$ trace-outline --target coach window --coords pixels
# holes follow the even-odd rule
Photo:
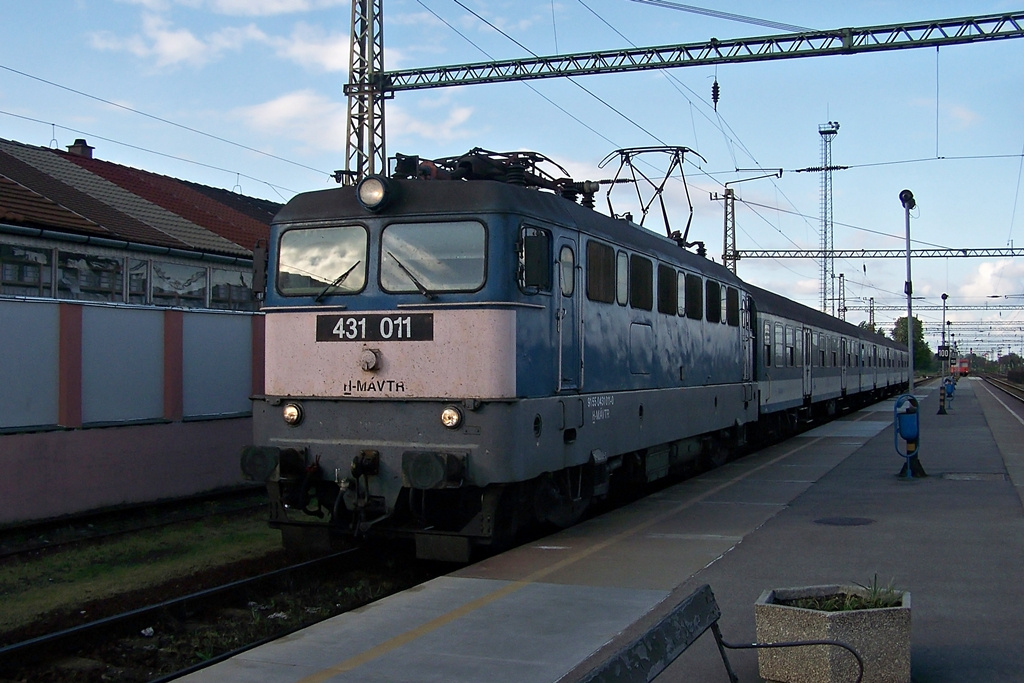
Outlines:
[[[706,301],[706,320],[711,323],[719,323],[721,320],[721,303],[720,284],[714,281],[709,279],[705,281]]]
[[[783,326],[781,323],[776,323],[775,326],[774,338],[775,352],[775,365],[778,367],[785,367],[785,340]]]
[[[672,315],[677,315],[678,303],[676,276],[676,272],[674,268],[663,264],[658,264],[658,312]]]
[[[362,290],[365,284],[367,265],[368,234],[365,228],[358,226],[334,226],[325,228],[294,228],[282,233],[279,246],[276,283],[278,291],[285,296],[312,296],[320,298],[327,295],[352,294]],[[154,297],[157,289],[157,275],[154,263]],[[408,268],[413,268],[415,263],[404,263]],[[403,276],[408,284],[408,275]]]
[[[588,299],[599,302],[612,303],[615,299],[615,258],[614,250],[611,246],[592,240],[587,243],[587,278],[586,291]]]
[[[623,251],[618,251],[616,257],[616,300],[619,305],[624,306],[628,303],[629,287],[629,257],[627,253]]]
[[[772,339],[771,334],[772,330],[772,326],[770,322],[764,322],[763,341],[763,347],[764,365],[767,367],[771,367],[772,361]]]
[[[686,292],[685,310],[687,318],[695,320],[699,320],[703,318],[703,285],[701,276],[693,274],[686,274],[685,278],[686,282],[685,286]]]
[[[522,229],[518,255],[519,265],[519,287],[525,291],[529,289],[531,293],[542,292],[551,292],[551,240],[549,231],[527,226]]]
[[[826,355],[828,339],[825,335],[820,335],[818,353],[819,361],[818,365],[825,368],[826,362]]]
[[[732,287],[726,287],[726,320],[729,326],[738,327],[740,323],[739,293],[738,290]]]
[[[796,336],[794,328],[791,326],[786,326],[785,331],[786,337],[785,341],[786,345],[785,358],[785,362],[786,366],[791,367],[796,365],[797,356],[796,355]]]
[[[630,258],[630,305],[634,308],[650,311],[653,307],[653,264],[649,259],[633,254]]]

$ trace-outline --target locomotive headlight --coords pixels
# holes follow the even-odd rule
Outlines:
[[[386,206],[389,201],[391,193],[391,183],[384,177],[376,175],[369,175],[357,184],[357,198],[361,205],[367,210],[376,212],[382,210]]]
[[[441,413],[441,421],[444,426],[450,429],[456,429],[460,427],[463,420],[463,416],[461,410],[455,406],[446,406]]]
[[[303,412],[301,406],[295,403],[287,403],[282,410],[282,416],[287,425],[296,426],[302,422],[303,416]]]

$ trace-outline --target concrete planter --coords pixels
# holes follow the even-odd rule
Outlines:
[[[911,601],[909,592],[902,592],[902,604],[896,607],[829,612],[786,606],[777,602],[808,597],[825,597],[840,594],[853,594],[867,597],[868,591],[857,585],[826,585],[764,591],[755,604],[755,618],[757,641],[763,643],[818,640],[837,640],[852,646],[860,655],[864,663],[863,683],[910,683],[910,664]],[[833,646],[816,645],[790,648],[763,648],[758,650],[760,676],[767,681],[783,683],[852,683],[856,680],[857,666],[855,659],[845,649]]]

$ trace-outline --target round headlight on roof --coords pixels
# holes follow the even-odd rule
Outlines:
[[[357,186],[357,199],[364,208],[371,211],[380,211],[386,206],[390,198],[391,192],[391,184],[386,177],[376,175],[370,175],[361,180]]]

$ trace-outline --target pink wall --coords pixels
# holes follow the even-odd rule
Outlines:
[[[109,506],[184,496],[243,483],[239,463],[241,445],[251,441],[252,425],[251,417],[231,419],[3,435],[0,439],[0,462],[4,462],[4,472],[0,480],[0,524],[48,518]]]

